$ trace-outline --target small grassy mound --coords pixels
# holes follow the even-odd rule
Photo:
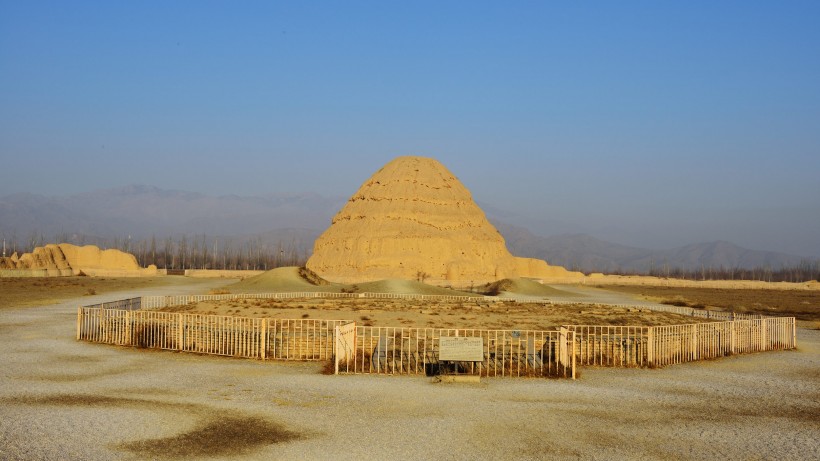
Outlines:
[[[678,296],[672,299],[662,299],[659,303],[663,304],[681,307],[690,307],[698,309],[705,309],[706,307],[704,304],[700,303],[691,302],[684,298]]]
[[[398,279],[388,279],[378,281],[362,283],[348,286],[346,291],[351,292],[395,293],[400,294],[442,295],[461,296],[482,296],[477,294],[458,291],[447,288],[433,286],[417,281]]]
[[[551,287],[532,280],[521,278],[509,278],[494,282],[484,287],[485,293],[492,296],[504,295],[515,296],[548,297],[572,297],[578,295]]]
[[[328,282],[313,273],[298,267],[280,267],[246,279],[226,287],[232,293],[253,293],[276,292],[299,292],[308,291],[339,292],[343,286]]]
[[[418,281],[395,279],[389,279],[371,282],[345,285],[329,282],[313,272],[305,268],[293,267],[283,267],[274,269],[225,287],[230,293],[302,292],[336,292],[359,293],[365,292],[382,293],[467,296],[481,296],[474,293],[468,293],[430,285]]]

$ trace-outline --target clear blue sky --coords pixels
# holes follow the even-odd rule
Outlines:
[[[314,192],[330,196],[349,196],[371,174],[396,155],[413,154],[438,158],[466,184],[480,203],[511,212],[511,221],[543,234],[581,232],[622,243],[659,248],[721,239],[752,247],[820,257],[820,2],[590,2],[580,6],[550,6],[542,2],[150,2],[146,1],[52,2],[0,1],[0,196],[22,192],[62,195],[136,183],[215,194],[257,195]]]

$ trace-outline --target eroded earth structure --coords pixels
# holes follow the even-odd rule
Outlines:
[[[154,275],[158,272],[154,265],[141,269],[134,255],[114,249],[102,250],[95,245],[77,246],[66,243],[50,244],[41,247],[37,247],[30,253],[25,253],[18,257],[16,253],[9,257],[0,258],[0,269],[12,269],[20,271],[46,271],[45,275],[57,276],[62,275],[77,275],[81,273],[88,275],[119,275],[123,276]]]
[[[309,269],[333,282],[356,283],[393,278],[419,280],[456,285],[478,284],[513,277],[550,278],[568,278],[583,277],[581,273],[568,271],[562,267],[549,265],[543,260],[516,257],[509,253],[503,238],[474,201],[468,189],[443,165],[435,159],[404,155],[391,161],[367,180],[334,217],[330,226],[315,242],[313,254],[306,264]]]

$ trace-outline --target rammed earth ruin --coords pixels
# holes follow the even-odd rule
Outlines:
[[[367,180],[334,217],[330,226],[315,242],[313,255],[307,262],[307,267],[329,281],[344,283],[358,283],[389,278],[412,279],[456,285],[485,283],[512,277],[551,278],[581,278],[584,274],[569,271],[559,266],[550,266],[543,260],[515,257],[508,250],[503,238],[474,201],[468,189],[443,165],[435,159],[415,156],[402,156],[391,161]]]
[[[77,246],[67,243],[49,244],[42,247],[37,247],[30,253],[25,253],[20,256],[15,253],[8,257],[0,257],[0,269],[8,269],[33,273],[30,275],[49,276],[66,276],[83,274],[88,275],[110,275],[129,276],[156,275],[158,269],[152,265],[147,268],[141,268],[134,255],[115,249],[102,250],[95,245]]]

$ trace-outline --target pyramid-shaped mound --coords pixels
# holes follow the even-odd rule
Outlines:
[[[545,262],[514,257],[508,252],[503,238],[472,199],[470,192],[444,165],[432,158],[407,156],[394,159],[365,182],[333,219],[330,227],[316,240],[313,254],[306,264],[308,268],[332,282],[355,283],[391,278],[412,279],[422,278],[434,283],[443,281],[462,284],[483,283],[513,276],[537,276],[546,269],[559,270],[555,275],[571,274],[560,268],[549,268]]]

